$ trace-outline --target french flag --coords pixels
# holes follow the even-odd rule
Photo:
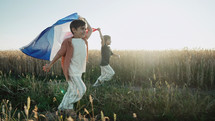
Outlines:
[[[70,15],[57,21],[56,23],[49,27],[48,27],[40,33],[38,37],[37,37],[28,45],[21,48],[20,49],[22,52],[29,56],[40,59],[47,60],[51,61],[54,57],[60,48],[62,43],[65,38],[73,36],[70,30],[70,24],[73,20],[77,20],[79,17],[77,13],[74,13]],[[94,32],[97,29],[93,29]]]

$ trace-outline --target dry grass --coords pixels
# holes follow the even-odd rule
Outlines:
[[[212,88],[215,86],[214,82],[215,76],[214,74],[215,66],[214,62],[215,58],[215,50],[181,50],[151,51],[146,51],[143,50],[139,51],[113,51],[116,53],[121,55],[121,58],[119,59],[112,57],[110,65],[113,67],[116,73],[115,78],[117,80],[119,80],[123,83],[130,83],[140,85],[146,81],[151,80],[155,83],[157,81],[166,81],[169,83],[173,82],[179,85],[186,85],[199,88]],[[31,74],[39,77],[48,76],[42,70],[43,65],[50,62],[47,61],[36,59],[25,55],[19,51],[1,51],[0,54],[0,70],[2,74],[10,74],[14,76],[26,75]],[[94,50],[89,50],[89,62],[87,65],[86,80],[95,80],[99,76],[100,72],[99,64],[100,62],[100,51]],[[49,75],[52,76],[62,76],[62,71],[60,63],[60,59],[53,67]]]

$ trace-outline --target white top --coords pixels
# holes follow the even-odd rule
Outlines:
[[[73,49],[73,54],[70,65],[69,70],[69,75],[72,76],[81,76],[84,71],[85,73],[86,68],[86,64],[87,48],[84,40],[80,38],[72,38],[72,43],[74,50]]]

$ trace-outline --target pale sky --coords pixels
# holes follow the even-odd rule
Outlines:
[[[152,50],[181,49],[187,47],[190,49],[215,49],[215,0],[0,0],[0,50],[16,50],[30,43],[41,31],[55,23],[58,20],[75,12],[87,19],[91,26],[95,28],[100,27],[103,34],[109,34],[112,38],[111,48],[119,50],[135,49]],[[89,49],[100,49],[100,40],[98,32],[94,32],[89,40]]]

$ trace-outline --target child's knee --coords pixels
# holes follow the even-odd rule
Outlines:
[[[115,74],[115,72],[113,70],[111,73],[111,76],[114,76]]]
[[[81,84],[83,85],[79,85],[78,90],[79,95],[82,97],[86,92],[86,88],[85,84]]]
[[[85,94],[87,89],[85,85],[83,85],[82,92],[81,92],[83,96]]]
[[[87,89],[85,85],[85,87],[83,93],[85,94]]]

